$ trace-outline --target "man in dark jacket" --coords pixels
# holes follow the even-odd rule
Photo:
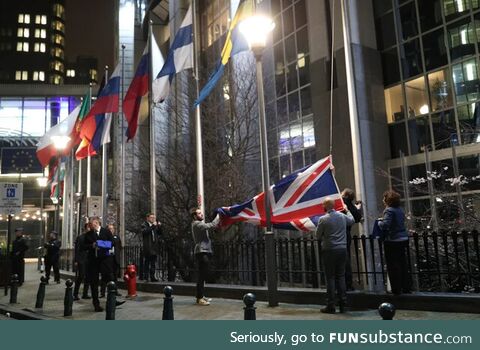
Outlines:
[[[117,279],[120,272],[121,262],[121,255],[122,243],[120,237],[116,232],[115,228],[116,227],[112,224],[107,225],[107,230],[109,230],[113,236],[113,255],[111,259],[113,268],[113,281],[117,282]],[[106,282],[102,279],[101,283],[101,287],[100,298],[104,297],[106,292]],[[121,297],[121,294],[117,291],[116,295]]]
[[[146,215],[146,221],[141,225],[142,233],[143,251],[144,259],[143,276],[145,280],[148,280],[148,275],[153,283],[158,281],[155,276],[155,271],[159,242],[162,232],[161,225],[160,221],[157,221],[154,213],[150,213]]]
[[[361,202],[357,202],[355,196],[355,192],[349,188],[345,188],[342,192],[342,198],[348,210],[352,215],[356,223],[361,222],[363,218],[362,213]],[[347,230],[346,234],[347,240],[347,259],[345,268],[345,272],[346,286],[347,291],[354,291],[353,282],[351,262],[351,245],[352,239],[351,230],[352,226],[347,226]]]
[[[85,248],[85,240],[86,234],[90,229],[89,225],[87,222],[84,226],[84,232],[77,236],[75,243],[74,258],[74,263],[76,267],[76,275],[74,291],[74,300],[79,300],[78,292],[79,293],[80,286],[83,282],[84,287],[83,288],[82,299],[89,299],[88,292],[89,283],[88,283],[86,278],[87,262],[87,256],[88,252]]]
[[[57,284],[61,283],[60,282],[59,262],[61,243],[57,238],[57,232],[53,231],[50,234],[48,242],[43,245],[46,249],[45,262],[45,276],[47,280],[47,284],[50,277],[51,268],[53,267],[54,273],[54,279]]]
[[[206,306],[210,305],[210,299],[205,297],[204,292],[204,284],[210,272],[210,262],[212,254],[213,254],[212,245],[209,234],[209,230],[216,228],[219,224],[220,220],[218,214],[216,217],[211,223],[205,223],[202,211],[198,208],[195,208],[190,211],[192,218],[192,235],[195,245],[194,251],[198,269],[198,275],[196,291],[196,305]]]
[[[92,292],[92,300],[95,311],[98,312],[104,311],[100,306],[98,293],[99,279],[99,274],[102,274],[102,280],[108,282],[113,280],[113,266],[111,252],[113,245],[113,235],[106,229],[101,227],[99,217],[91,217],[89,221],[90,227],[90,231],[87,232],[85,237],[84,248],[88,253],[87,258],[87,280],[90,284]]]
[[[25,260],[24,262],[25,253],[28,249],[27,241],[23,235],[23,228],[16,228],[15,233],[16,237],[12,244],[11,260],[12,266],[12,275],[17,274],[19,278],[19,285],[22,285],[24,281],[25,269]]]

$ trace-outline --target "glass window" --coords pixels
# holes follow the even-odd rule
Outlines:
[[[419,153],[424,152],[425,145],[431,145],[431,140],[429,120],[428,117],[419,117],[421,118],[411,119],[408,122],[408,128],[410,141],[410,145],[411,155]]]
[[[279,125],[280,125],[284,124],[288,122],[288,117],[287,110],[286,97],[284,97],[277,100],[277,118]]]
[[[21,80],[21,76],[22,72],[20,71],[16,71],[15,76],[15,80]]]
[[[447,64],[447,49],[445,43],[444,29],[442,28],[437,30],[422,37],[424,51],[425,65],[427,71],[443,66]]]
[[[402,68],[404,79],[415,76],[419,74],[423,71],[422,67],[422,63],[420,45],[419,40],[415,39],[401,46],[401,56]]]
[[[18,17],[18,23],[24,23],[24,14],[19,14]]]
[[[266,115],[267,129],[272,130],[270,129],[274,129],[277,125],[276,119],[275,104],[274,102],[269,102],[271,103],[266,104]]]
[[[392,8],[392,2],[389,0],[374,0],[373,3],[375,16],[378,17]]]
[[[428,98],[425,84],[425,80],[423,76],[422,77],[409,81],[405,83],[405,89],[407,101],[408,111],[408,117],[411,118],[420,115],[427,114],[430,110],[428,104]]]
[[[281,11],[281,7],[280,0],[271,0],[271,11],[273,15],[274,15],[280,12]]]
[[[29,24],[30,22],[30,16],[29,14],[25,14],[24,17],[24,22],[25,24]]]
[[[404,104],[402,88],[401,84],[385,90],[385,99],[387,118],[388,123],[396,122],[401,120],[405,118],[404,113]]]
[[[312,114],[312,108],[311,95],[310,86],[308,86],[300,90],[300,92],[302,109],[302,115],[305,116]]]
[[[21,134],[22,126],[22,100],[19,98],[0,98],[0,123],[8,135],[14,136],[18,136]]]
[[[433,185],[437,194],[438,192],[442,193],[455,192],[456,190],[455,186],[451,186],[451,181],[446,181],[454,177],[453,163],[451,159],[443,159],[443,160],[431,162],[431,168],[432,172],[436,175],[433,180]],[[446,202],[437,202],[440,206]],[[442,216],[441,212],[438,212],[440,219]]]
[[[279,152],[281,155],[284,154],[288,154],[290,151],[290,136],[289,131],[290,131],[288,126],[284,126],[286,127],[279,128]]]
[[[415,165],[408,166],[408,170],[409,186],[411,196],[423,196],[428,195],[428,186],[426,182],[422,182],[414,184],[411,183],[417,179],[427,179],[426,168],[424,163]]]
[[[290,121],[294,121],[299,119],[300,117],[300,104],[299,100],[298,91],[297,91],[288,95],[288,99],[289,117]]]
[[[404,40],[407,40],[412,37],[418,35],[417,20],[415,5],[415,1],[401,7],[400,10],[401,27],[399,29],[400,33]]]
[[[303,152],[304,151],[299,151],[292,154],[292,170],[295,171],[296,171],[303,168],[304,167]]]
[[[315,146],[315,142],[314,127],[313,118],[305,118],[302,125],[303,131],[303,147],[306,148]]]
[[[297,60],[297,53],[295,43],[295,35],[292,35],[285,39],[285,54],[286,62],[287,64]]]
[[[45,99],[42,98],[38,99],[24,99],[24,109],[23,116],[24,114],[23,126],[24,134],[31,136],[41,136],[45,133],[46,127],[45,128],[46,120],[46,104]]]
[[[292,173],[291,169],[290,156],[290,155],[284,155],[280,157],[280,174],[282,178]]]
[[[382,50],[386,48],[390,47],[396,44],[395,29],[394,25],[393,12],[391,12],[376,20],[376,24],[377,44],[379,49]]]
[[[278,182],[280,180],[279,173],[279,168],[278,159],[277,157],[269,159],[269,163],[270,177],[271,184]]]
[[[389,134],[390,138],[391,158],[399,158],[401,150],[405,155],[408,155],[408,149],[406,131],[404,122],[395,123],[389,124]]]
[[[306,54],[309,52],[308,35],[308,27],[304,27],[296,33],[298,54]]]
[[[428,76],[428,81],[430,92],[431,102],[433,111],[441,110],[452,106],[453,104],[452,84],[449,73],[448,69],[444,69],[430,74]]]
[[[296,62],[294,63],[289,65],[286,72],[287,74],[287,83],[288,91],[290,92],[298,88],[297,70],[297,66]]]
[[[422,31],[427,31],[442,24],[441,6],[441,0],[420,0],[422,1],[417,1],[421,27]]]
[[[303,26],[307,23],[306,11],[305,0],[299,0],[295,5],[295,21],[296,29],[297,29]]]
[[[298,65],[298,70],[299,76],[300,86],[303,86],[310,83],[309,59],[309,56],[303,56],[305,55],[299,53],[298,56],[299,57],[297,67]]]
[[[273,42],[275,43],[282,39],[282,28],[283,28],[281,15],[279,15],[274,18],[275,26],[272,34],[273,38]]]
[[[283,32],[285,37],[292,33],[294,30],[293,8],[293,7],[291,7],[284,11],[282,15],[283,17]]]
[[[22,80],[28,80],[28,71],[22,71]]]
[[[459,173],[467,178],[467,183],[461,187],[464,190],[480,190],[480,179],[476,177],[480,174],[480,154],[470,155],[472,156],[459,157],[458,160]],[[467,211],[469,203],[466,202],[465,208]],[[478,207],[478,196],[477,198],[477,209]]]
[[[461,138],[463,144],[477,143],[479,141],[477,136],[480,129],[480,122],[479,118],[480,110],[475,113],[476,106],[479,102],[475,103],[464,105],[457,108],[457,113]]]
[[[305,164],[307,165],[312,164],[317,161],[315,147],[312,147],[304,150],[304,154]]]
[[[448,40],[451,58],[453,60],[459,59],[463,57],[475,54],[475,43],[476,39],[475,34],[475,27],[473,22],[470,22],[470,18],[466,18],[456,22],[452,24],[447,27],[448,35]]]
[[[390,85],[396,83],[400,81],[400,72],[399,68],[397,48],[395,47],[382,53],[381,58],[382,56],[382,67],[383,71],[384,85]]]
[[[404,190],[402,173],[402,169],[400,168],[391,168],[389,172],[390,176],[391,186],[393,190],[400,194],[403,199],[405,197]]]
[[[453,110],[449,110],[434,114],[431,116],[432,128],[434,139],[433,141],[436,149],[449,148],[451,139],[457,139],[457,132],[455,120],[455,116]]]
[[[470,0],[443,0],[444,6],[444,11],[447,22],[457,17],[464,15],[470,8]]]
[[[299,121],[292,123],[290,127],[290,139],[291,151],[294,152],[303,149],[303,145],[302,124],[301,121]]]
[[[452,71],[453,79],[457,101],[457,103],[472,101],[478,99],[479,84],[478,79],[478,73],[477,64],[475,58],[467,61],[457,64],[452,67]]]

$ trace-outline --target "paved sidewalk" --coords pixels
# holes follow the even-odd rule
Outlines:
[[[105,320],[105,313],[94,313],[91,300],[82,300],[74,303],[72,317],[63,318],[63,301],[65,289],[65,283],[47,285],[43,311],[34,309],[40,275],[36,270],[36,264],[26,264],[26,281],[23,286],[19,288],[18,297],[18,304],[10,306],[21,309],[26,309],[37,312],[52,318],[82,320]],[[278,307],[271,308],[264,302],[256,302],[258,320],[314,320],[327,319],[376,320],[380,319],[376,310],[357,310],[342,314],[328,315],[320,313],[318,305],[306,305],[282,304]],[[242,320],[244,303],[240,300],[220,299],[214,299],[210,306],[195,306],[193,297],[179,296],[174,296],[174,314],[176,320]],[[125,304],[116,309],[116,320],[158,320],[162,319],[163,299],[163,294],[141,292],[135,300],[127,300]],[[448,320],[454,319],[475,320],[480,320],[480,315],[476,314],[448,313],[414,311],[398,310],[395,319],[425,319]],[[10,296],[5,296],[2,288],[0,296],[0,304],[8,304]],[[126,294],[124,290],[119,290],[122,295]],[[105,301],[104,297],[101,302],[104,307]],[[118,300],[125,300],[122,296]]]

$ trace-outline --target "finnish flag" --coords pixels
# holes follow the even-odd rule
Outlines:
[[[191,5],[176,35],[172,44],[166,60],[160,72],[157,76],[152,85],[153,101],[156,103],[164,101],[168,96],[171,83],[175,74],[186,69],[193,68],[193,36],[192,13],[192,8]]]

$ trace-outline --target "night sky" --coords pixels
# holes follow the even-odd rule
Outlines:
[[[115,13],[115,0],[66,0],[66,58],[70,61],[74,61],[78,55],[85,55],[97,57],[98,61],[99,79],[103,78],[103,70],[105,65],[113,66],[114,58]]]

